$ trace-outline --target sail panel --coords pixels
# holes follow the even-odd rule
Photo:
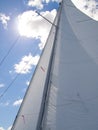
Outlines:
[[[80,11],[73,5],[73,6],[74,7],[68,6],[67,5],[72,5],[72,2],[67,0],[66,1],[65,6],[66,6],[65,11],[67,11],[66,16],[69,22],[69,23],[72,28],[74,32],[74,33],[80,42],[79,43],[81,44],[88,54],[89,55],[98,63],[98,59],[96,58],[98,55],[98,46],[96,44],[98,40],[98,21],[93,20],[93,19],[88,16],[84,14]]]
[[[98,66],[97,62],[98,58],[98,47],[97,43],[98,39],[98,23],[81,12],[72,4],[70,0],[64,0],[63,6],[61,12],[60,19],[58,27],[57,39],[55,43],[55,51],[53,61],[50,78],[50,82],[49,86],[50,90],[47,99],[45,112],[43,120],[42,128],[44,128],[41,130],[93,130],[91,129],[96,130],[98,129],[98,112],[97,114],[98,106],[98,78],[97,80],[98,74]]]

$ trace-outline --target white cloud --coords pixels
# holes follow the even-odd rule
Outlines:
[[[0,130],[6,130],[4,128],[0,126]],[[12,126],[11,126],[6,129],[7,130],[11,130]]]
[[[18,99],[20,100],[16,100],[13,104],[13,106],[18,106],[22,103],[23,99]]]
[[[47,3],[57,1],[55,2],[59,2],[59,0],[29,0],[28,2],[28,6],[30,6],[35,7],[39,9],[43,9],[44,5],[43,3]]]
[[[12,126],[11,126],[6,129],[7,130],[11,130]],[[0,127],[0,130],[6,130],[2,127]]]
[[[98,21],[98,12],[97,5],[98,7],[98,2],[97,2],[94,0],[72,0],[72,1],[76,6],[76,7],[82,11],[89,16]]]
[[[34,11],[27,11],[22,14],[18,16],[18,28],[20,35],[27,37],[30,37],[38,39],[39,38],[41,42],[39,46],[40,48],[41,49],[42,49],[44,45],[46,40],[49,33],[50,27],[51,29],[51,24],[45,20],[45,19],[40,16]],[[55,10],[42,12],[40,14],[44,16],[46,18],[52,22],[53,22],[54,19],[56,14],[56,10],[54,9]]]
[[[6,130],[2,127],[0,127],[0,130]]]
[[[11,130],[12,126],[8,127],[8,129],[6,130]]]
[[[31,81],[26,81],[26,85],[28,86],[30,82]]]
[[[35,8],[42,9],[43,7],[42,0],[29,0],[28,2],[28,6],[37,7]]]
[[[0,88],[3,88],[5,85],[1,83],[0,86]]]
[[[40,57],[39,55],[34,56],[34,57],[30,54],[28,55],[23,57],[19,63],[14,65],[15,72],[18,73],[23,74],[30,73],[30,69],[31,71],[33,64],[35,67],[35,64],[36,66]]]
[[[30,81],[26,81],[26,85],[27,85],[22,91],[22,92],[26,92],[27,88],[29,85]]]
[[[10,17],[5,15],[6,14],[0,13],[0,20],[6,30],[7,26],[7,24],[10,19]]]

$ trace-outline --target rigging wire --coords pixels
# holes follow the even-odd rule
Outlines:
[[[19,76],[20,76],[21,73],[17,73],[19,74],[16,74],[15,78],[13,79],[7,87],[2,93],[0,96],[0,101],[1,99],[11,87]],[[20,72],[22,72],[25,67],[29,64],[32,59],[32,58],[25,64],[27,65],[24,65]],[[38,49],[38,45],[36,49],[35,50],[35,51],[33,55],[35,55],[37,52],[39,48]]]
[[[5,55],[0,62],[0,66],[1,66],[8,56],[16,44],[20,37],[21,36],[17,36],[17,37],[14,42],[13,42],[11,46]]]
[[[12,80],[8,86],[3,92],[0,96],[0,99],[3,97],[8,90],[16,80],[17,78],[20,74],[17,74],[13,80]]]

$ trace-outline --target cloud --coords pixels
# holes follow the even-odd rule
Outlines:
[[[31,71],[33,64],[35,67],[35,64],[36,66],[40,57],[41,56],[37,55],[33,57],[31,54],[31,53],[28,55],[23,57],[19,63],[14,65],[15,72],[18,73],[23,74],[30,73],[30,69]]]
[[[35,7],[39,9],[43,9],[44,5],[43,3],[47,3],[57,1],[55,2],[59,2],[59,0],[29,0],[28,2],[28,6]]]
[[[2,127],[0,127],[0,130],[6,130]]]
[[[1,83],[0,86],[0,88],[3,88],[5,85]]]
[[[86,14],[90,17],[98,21],[98,12],[97,5],[98,7],[98,2],[97,2],[94,0],[72,0],[72,1],[76,6],[76,7]]]
[[[5,15],[6,14],[0,13],[0,20],[6,30],[7,26],[7,24],[10,19],[10,17]]]
[[[23,93],[26,92],[27,88],[29,85],[30,81],[26,81],[26,86],[22,91]]]
[[[6,129],[7,130],[11,130],[12,126],[11,126]],[[0,130],[6,130],[2,127],[0,127]]]
[[[6,130],[11,130],[12,126],[8,127],[8,129]]]
[[[30,82],[31,81],[26,81],[26,85],[28,86]]]
[[[29,0],[28,2],[28,6],[37,7],[35,8],[42,9],[43,7],[43,5],[41,0]]]
[[[40,49],[42,49],[44,45],[46,40],[49,33],[50,27],[51,29],[51,24],[45,20],[45,19],[40,16],[34,11],[28,11],[24,12],[25,13],[19,15],[18,18],[18,30],[21,36],[24,36],[29,38],[29,37],[33,38],[40,39],[40,46],[39,44]],[[52,22],[53,22],[54,19],[56,15],[56,11],[54,8],[52,11],[48,11],[42,12],[40,14]]]
[[[13,104],[13,106],[18,106],[22,103],[23,99],[18,99],[20,100],[16,100]]]

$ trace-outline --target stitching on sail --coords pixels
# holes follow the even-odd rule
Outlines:
[[[20,116],[22,117],[22,118],[25,125],[25,116],[23,115]]]
[[[89,21],[93,21],[93,19],[89,18],[90,19],[86,19],[77,21],[77,23],[80,23]]]
[[[45,70],[42,66],[40,67],[43,72],[45,72]]]

